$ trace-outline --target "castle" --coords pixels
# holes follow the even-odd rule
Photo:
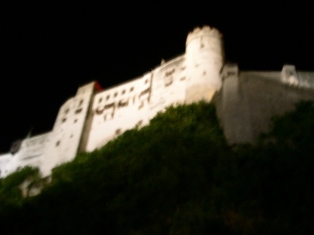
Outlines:
[[[20,142],[13,145],[10,152],[0,155],[0,177],[3,177],[25,166],[39,167],[43,177],[50,175],[51,171],[55,166],[72,160],[78,152],[89,152],[99,148],[125,131],[136,126],[140,127],[147,124],[159,111],[164,111],[167,106],[185,103],[188,104],[202,100],[215,102],[217,108],[217,112],[227,140],[231,144],[252,142],[260,132],[266,131],[271,116],[282,113],[293,108],[294,103],[299,100],[306,99],[314,100],[314,72],[296,72],[295,67],[291,65],[285,65],[282,71],[259,72],[253,71],[239,72],[237,65],[224,65],[224,55],[222,45],[222,36],[217,29],[206,26],[192,30],[187,36],[185,53],[167,62],[162,61],[160,65],[142,76],[111,88],[103,90],[96,80],[79,88],[75,96],[66,101],[60,108],[52,130],[50,132],[35,136],[29,137]]]

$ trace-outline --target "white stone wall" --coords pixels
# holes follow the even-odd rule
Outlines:
[[[79,88],[75,97],[71,98],[62,105],[60,109],[54,125],[50,140],[46,148],[45,153],[42,159],[42,164],[41,169],[44,176],[46,176],[50,174],[51,169],[57,165],[73,160],[76,155],[79,148],[80,143],[83,129],[86,119],[87,114],[89,110],[90,104],[95,87],[95,81],[88,84]]]
[[[224,58],[222,44],[222,36],[218,30],[208,27],[201,28],[197,28],[188,35],[186,43],[186,58],[187,78],[186,101],[189,103],[198,101],[202,99],[210,101],[215,92],[221,88],[222,80],[221,82],[220,72],[222,68]]]
[[[69,99],[61,106],[52,131],[44,134],[24,139],[18,152],[4,154],[0,155],[0,177],[3,177],[27,165],[39,167],[44,177],[51,173],[51,169],[58,165],[72,160],[79,151],[92,151],[101,147],[127,130],[135,127],[147,125],[152,118],[159,112],[163,112],[168,106],[184,103],[190,103],[202,100],[210,101],[215,93],[222,88],[222,99],[217,109],[227,138],[241,143],[253,138],[252,128],[246,123],[257,122],[252,126],[256,127],[258,122],[254,114],[244,116],[251,113],[248,108],[255,105],[249,105],[250,99],[243,95],[250,92],[242,87],[251,87],[259,81],[263,82],[264,78],[270,81],[263,84],[272,88],[272,83],[282,82],[281,84],[289,87],[295,86],[314,89],[314,72],[296,72],[295,67],[291,65],[284,66],[282,71],[262,72],[255,71],[239,73],[237,65],[228,66],[220,73],[223,63],[222,37],[218,30],[208,27],[198,28],[188,34],[186,42],[186,53],[168,61],[137,78],[130,81],[102,91],[97,91],[98,83],[94,81],[79,88],[75,96]],[[263,95],[250,94],[255,100],[264,99]],[[239,85],[240,78],[246,80]],[[268,104],[259,100],[258,104]],[[296,100],[293,96],[290,100]],[[256,80],[247,79],[252,77]],[[269,116],[274,113],[269,112]]]
[[[151,92],[151,74],[149,73],[144,76],[123,84],[106,90],[95,95],[90,115],[92,115],[92,121],[87,144],[85,151],[92,151],[102,146],[115,137],[121,134],[126,130],[135,127],[135,125],[145,125],[148,121],[147,109]]]
[[[33,137],[27,138],[22,141],[19,152],[14,153],[10,153],[0,156],[0,167],[2,172],[1,177],[5,176],[13,172],[26,166],[38,167],[42,167],[42,158],[44,154],[47,144],[49,140],[50,133],[47,133],[39,135]]]
[[[10,164],[12,159],[12,155],[11,153],[7,153],[5,154],[1,154],[0,157],[0,178],[5,177],[10,173],[11,173],[8,168],[10,168]]]
[[[149,107],[149,119],[153,118],[159,111],[164,111],[166,107],[180,103],[182,103],[185,101],[186,79],[186,72],[185,57],[186,56],[182,55],[163,64],[152,71],[152,92]]]
[[[165,110],[167,106],[183,103],[190,103],[204,99],[210,101],[213,95],[221,86],[221,79],[219,75],[223,60],[223,55],[221,43],[221,36],[218,30],[206,27],[196,29],[188,35],[186,45],[186,53],[162,64],[138,78],[100,92],[96,93],[97,82],[92,82],[79,88],[77,94],[68,100],[61,106],[52,131],[42,136],[36,136],[23,141],[21,150],[15,154],[0,155],[0,172],[11,172],[26,165],[38,166],[44,176],[48,176],[53,168],[58,165],[72,160],[76,155],[78,151],[92,151],[103,146],[108,142],[129,129],[139,126],[147,125],[156,114]]]

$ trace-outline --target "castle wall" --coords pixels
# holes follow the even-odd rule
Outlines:
[[[220,73],[223,63],[224,56],[222,46],[222,36],[218,30],[207,27],[203,27],[203,29],[197,28],[188,35],[186,43],[186,59],[187,75],[186,102],[190,103],[202,100],[210,101],[212,98],[215,92],[221,88],[221,82]]]
[[[218,114],[220,118],[221,125],[223,126],[224,134],[229,143],[229,144],[240,143],[246,143],[252,141],[252,125],[245,125],[250,122],[249,110],[247,105],[248,103],[247,97],[243,95],[243,91],[240,85],[238,70],[237,66],[230,66],[224,68],[222,76],[223,81],[223,85],[221,91],[221,98],[220,103],[216,104]]]
[[[151,92],[151,74],[149,73],[144,76],[123,84],[109,89],[95,95],[91,111],[92,119],[86,148],[85,151],[92,151],[102,146],[115,137],[121,134],[126,130],[135,127],[135,125],[143,125],[148,123],[148,109],[147,109]]]
[[[276,115],[281,115],[294,109],[296,103],[302,100],[310,100],[314,101],[314,86],[305,81],[314,81],[314,76],[310,77],[311,73],[305,73],[303,78],[297,76],[298,73],[293,73],[294,79],[287,79],[282,76],[286,76],[285,69],[280,72],[258,72],[254,71],[242,72],[236,75],[230,73],[224,80],[221,92],[217,96],[216,101],[217,113],[224,131],[225,136],[229,144],[250,143],[254,142],[260,134],[270,130],[271,118]],[[302,75],[302,72],[298,74]]]
[[[165,110],[165,108],[171,105],[174,105],[185,102],[186,78],[186,70],[185,57],[186,56],[182,55],[159,66],[159,67],[152,71],[152,93],[150,98],[149,109],[149,119],[152,119],[157,113]]]
[[[3,174],[0,175],[5,176],[13,172],[26,166],[41,167],[42,163],[42,157],[44,154],[46,146],[49,141],[50,133],[47,133],[27,138],[22,141],[19,151],[15,153],[10,153],[0,156],[0,169]]]
[[[213,97],[217,108],[217,114],[229,144],[233,144],[253,142],[261,132],[269,131],[269,121],[273,115],[279,115],[294,108],[296,102],[303,99],[314,100],[314,73],[296,71],[294,66],[285,65],[282,71],[258,72],[239,72],[237,65],[226,65],[220,74],[223,63],[222,37],[218,30],[207,27],[197,28],[188,35],[186,43],[186,53],[168,61],[137,78],[97,93],[98,82],[92,82],[79,88],[75,96],[69,99],[61,106],[52,131],[48,133],[23,140],[21,146],[18,144],[11,149],[11,153],[0,155],[0,178],[16,170],[27,165],[39,167],[44,177],[48,176],[53,168],[58,165],[72,160],[78,152],[83,151],[89,152],[99,148],[129,129],[146,125],[158,112],[162,112],[169,106],[184,103],[188,104],[202,100],[211,101]]]
[[[57,165],[70,161],[75,157],[80,146],[83,128],[84,128],[87,115],[94,92],[95,86],[95,81],[88,84],[79,88],[76,95],[72,98],[68,100],[62,105],[60,109],[54,125],[50,140],[46,147],[45,152],[42,158],[42,162],[41,169],[44,176],[46,176],[50,174],[51,169]]]
[[[5,177],[10,173],[8,167],[9,169],[12,157],[12,154],[10,153],[4,153],[6,154],[1,154],[0,157],[0,178]]]

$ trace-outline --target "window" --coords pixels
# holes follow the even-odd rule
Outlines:
[[[173,69],[165,73],[166,78],[167,77],[172,75],[175,71],[175,69]]]
[[[82,110],[82,108],[80,108],[76,110],[75,113],[76,114],[80,113]]]
[[[82,105],[83,101],[84,100],[80,100],[79,105],[80,107]]]
[[[77,121],[77,119],[75,119],[74,122],[75,124]]]
[[[102,114],[104,110],[104,108],[100,107],[98,107],[95,112],[97,113],[95,114]]]
[[[107,95],[106,98],[106,100],[109,100],[110,96],[111,95]]]
[[[149,94],[150,92],[150,88],[147,88],[147,89],[141,92],[139,96],[140,97],[146,94]]]
[[[126,107],[128,104],[128,100],[123,100],[125,101],[121,100],[118,102],[118,107]]]
[[[58,147],[60,145],[60,141],[57,141],[56,143],[56,147]]]
[[[62,123],[66,122],[66,118],[63,118],[62,121]]]
[[[121,129],[117,129],[115,132],[116,135],[119,135],[121,133]]]
[[[140,127],[143,123],[143,121],[141,120],[137,122],[136,127]]]
[[[64,113],[67,114],[69,112],[69,108],[65,109]]]
[[[102,100],[102,98],[100,98],[98,102],[100,103]]]
[[[125,90],[123,90],[122,93],[122,95],[125,94]]]
[[[130,90],[131,93],[134,89],[134,87],[131,87]]]
[[[172,77],[167,77],[169,78],[165,78],[164,83],[165,81],[165,86],[168,86],[172,84]]]
[[[110,109],[115,107],[115,103],[113,103],[105,105],[104,109]]]
[[[144,107],[144,101],[142,100],[139,107],[137,108],[140,109]]]
[[[115,98],[117,96],[117,92],[115,92],[114,95]]]

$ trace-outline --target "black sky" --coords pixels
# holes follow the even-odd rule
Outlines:
[[[0,2],[1,16],[1,52],[0,105],[1,109],[0,122],[0,152],[8,151],[11,141],[25,137],[29,129],[33,127],[33,133],[37,134],[51,130],[59,108],[66,100],[74,95],[78,86],[97,79],[104,88],[139,76],[157,66],[163,58],[168,59],[184,53],[186,34],[196,26],[209,25],[218,28],[224,36],[226,60],[239,63],[240,69],[261,70],[281,70],[282,65],[286,63],[296,64],[297,69],[314,71],[312,56],[314,52],[313,17],[311,6],[290,4],[259,3],[247,4],[208,1],[172,4],[159,2],[151,3],[138,3],[134,1],[127,4],[120,2],[115,5],[111,3],[84,1],[63,1],[59,4],[54,1],[4,1]]]

